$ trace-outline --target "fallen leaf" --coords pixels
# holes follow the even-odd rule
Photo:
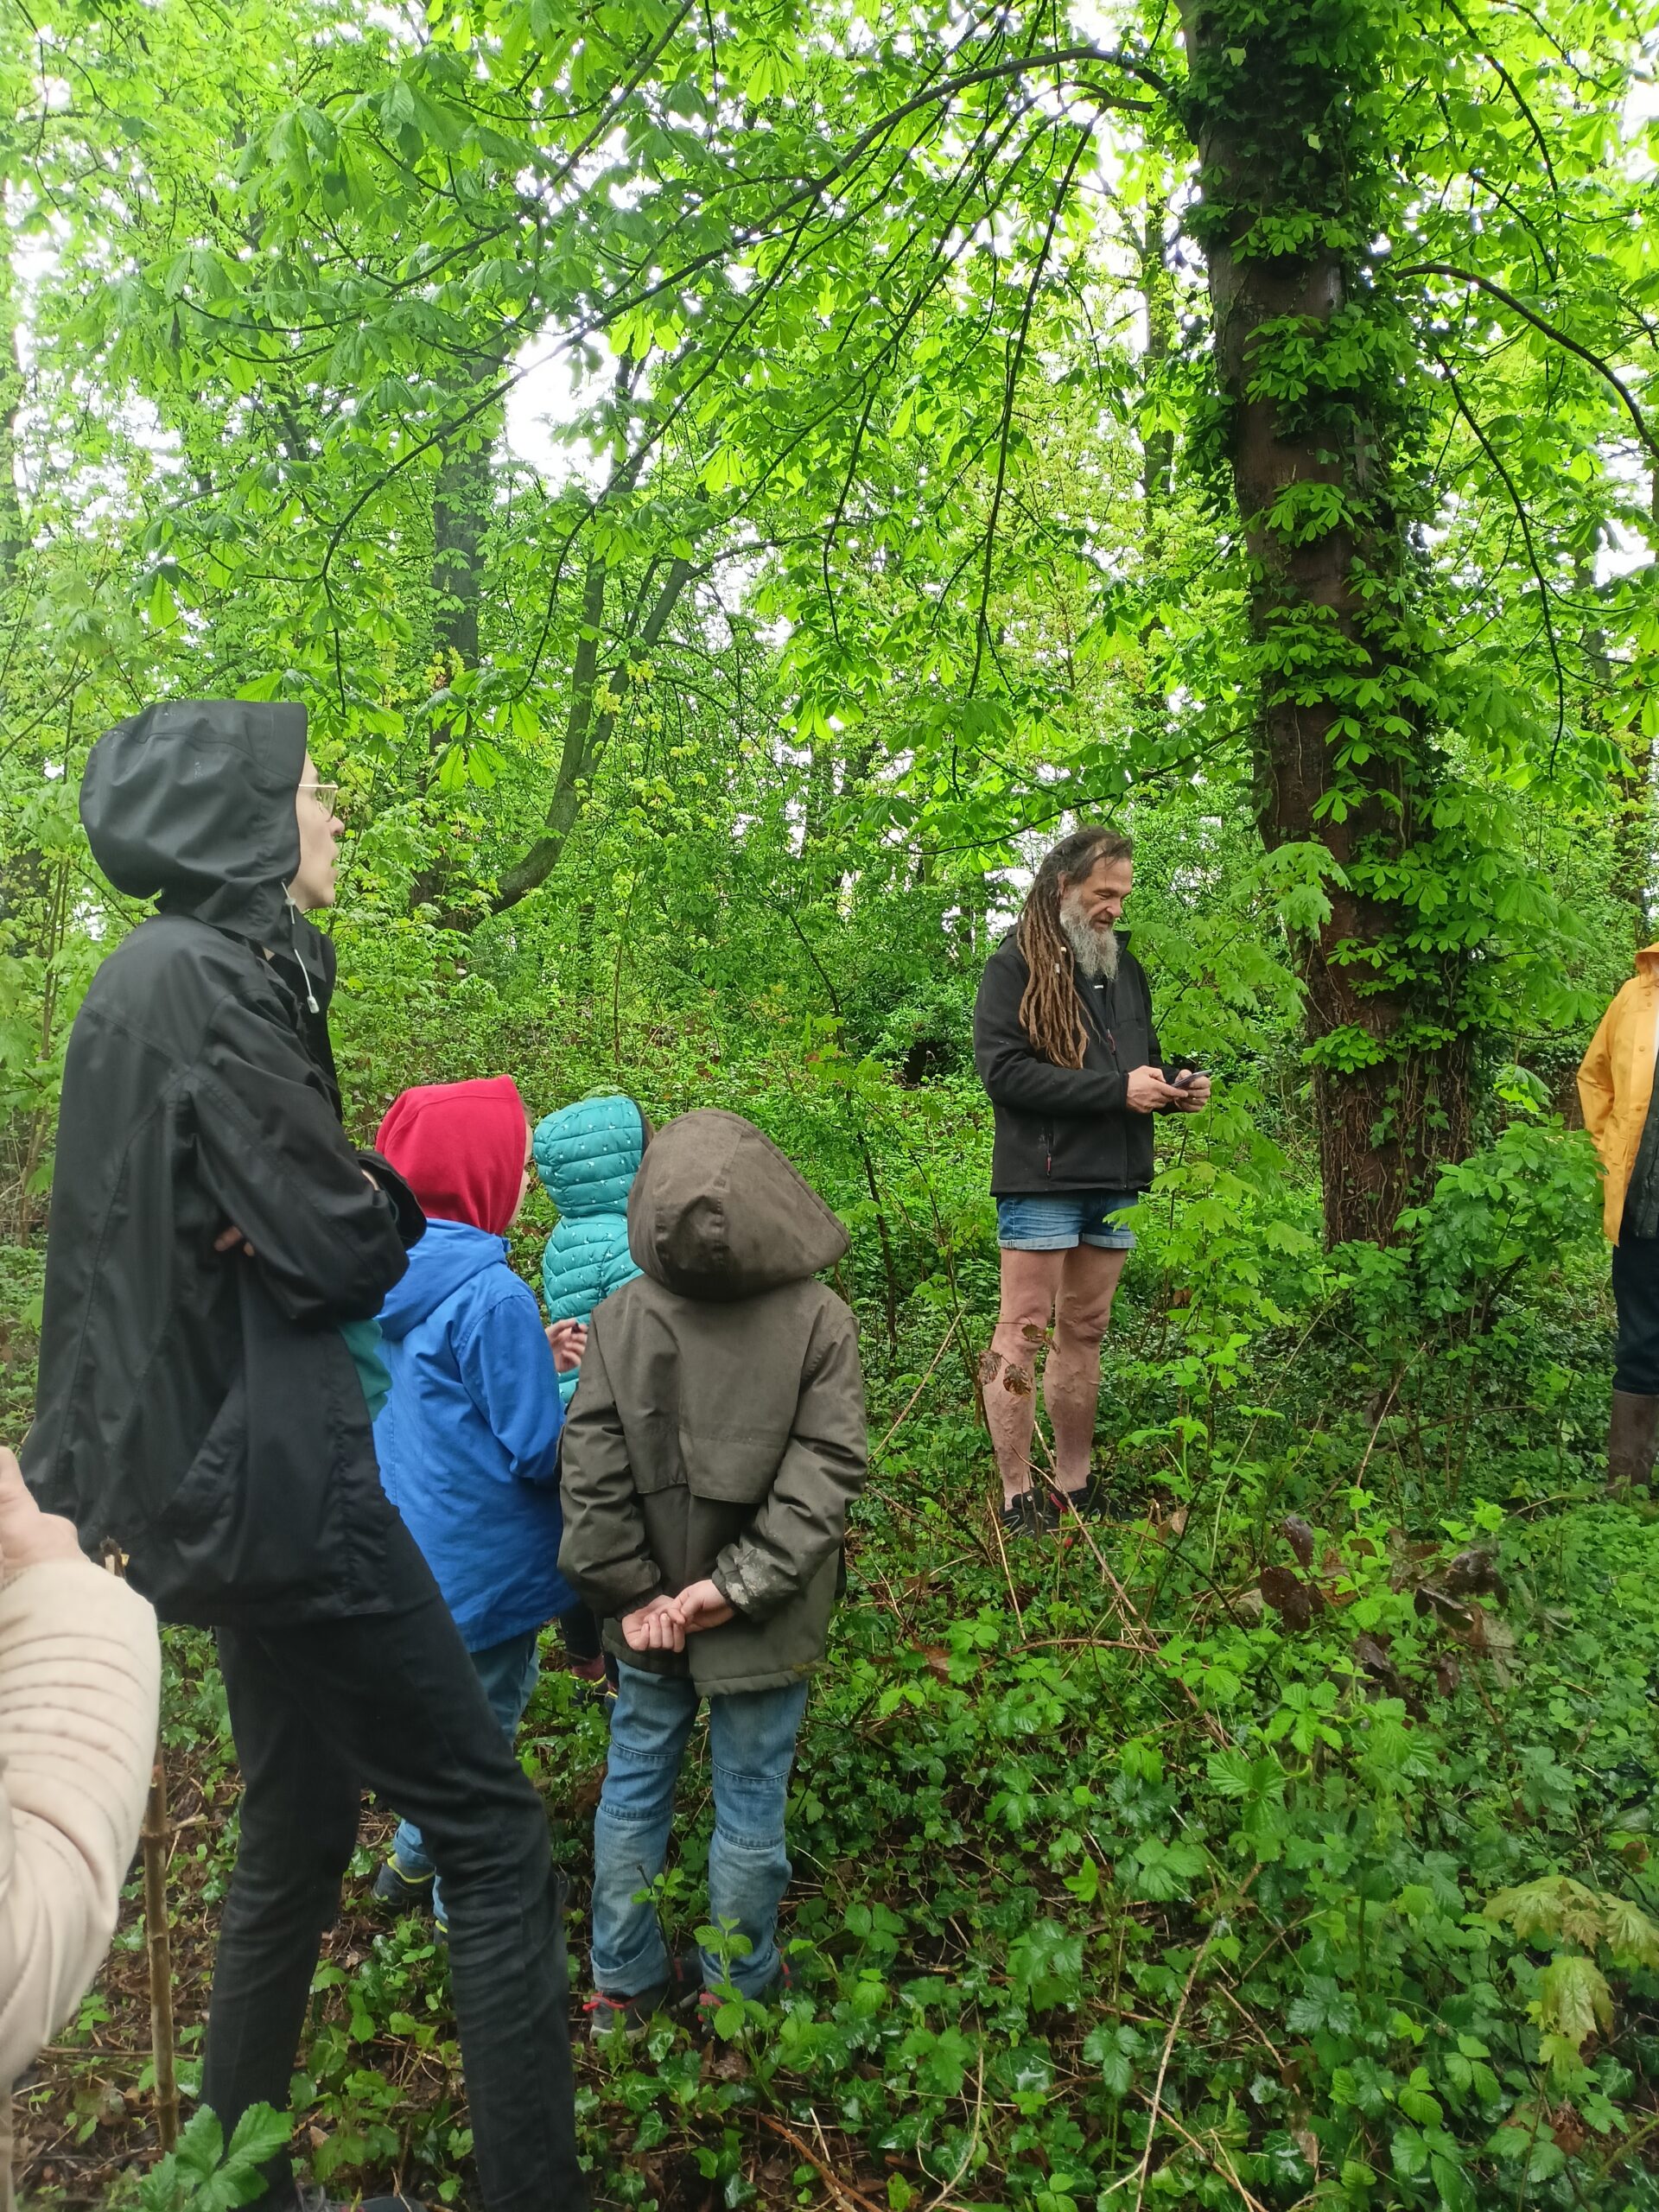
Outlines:
[[[1315,1586],[1303,1581],[1292,1569],[1274,1564],[1262,1570],[1258,1583],[1262,1598],[1279,1613],[1287,1628],[1296,1630],[1306,1629],[1323,1605],[1323,1597]]]
[[[1557,2146],[1567,2158],[1577,2156],[1587,2138],[1587,2130],[1584,2120],[1572,2106],[1564,2104],[1554,2116],[1551,2132]]]
[[[1442,1694],[1448,1697],[1455,1694],[1461,1682],[1461,1671],[1454,1655],[1444,1652],[1437,1660],[1434,1669],[1437,1683]]]
[[[1455,1594],[1491,1593],[1503,1596],[1503,1585],[1497,1568],[1496,1554],[1484,1547],[1470,1547],[1457,1554],[1448,1564],[1442,1578],[1447,1592]]]
[[[1427,1617],[1432,1612],[1446,1624],[1460,1633],[1467,1633],[1472,1615],[1471,1607],[1425,1583],[1414,1594],[1414,1609],[1420,1617]]]
[[[1293,1514],[1286,1516],[1281,1524],[1281,1532],[1290,1544],[1300,1565],[1305,1568],[1312,1566],[1316,1542],[1315,1533],[1308,1522],[1300,1516]]]

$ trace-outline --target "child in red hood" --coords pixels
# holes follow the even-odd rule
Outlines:
[[[578,1363],[587,1332],[574,1321],[544,1330],[535,1294],[508,1265],[506,1236],[521,1207],[533,1163],[529,1119],[514,1082],[502,1077],[410,1089],[397,1098],[381,1126],[376,1145],[416,1193],[429,1224],[411,1266],[385,1300],[379,1318],[391,1390],[374,1430],[384,1486],[431,1567],[504,1732],[513,1738],[537,1677],[538,1631],[550,1619],[580,1606],[556,1566],[562,1525],[556,1465],[563,1413],[556,1372]],[[442,1926],[442,1890],[418,1830],[405,1820],[374,1885],[377,1897],[404,1908],[429,1899]]]

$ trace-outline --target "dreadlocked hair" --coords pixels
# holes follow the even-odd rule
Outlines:
[[[1088,1036],[1075,984],[1075,962],[1059,919],[1062,890],[1084,880],[1101,861],[1128,860],[1133,851],[1130,837],[1098,824],[1077,830],[1053,847],[1041,862],[1016,924],[1015,944],[1027,963],[1028,979],[1020,1006],[1019,1019],[1039,1057],[1061,1066],[1077,1070],[1083,1064]]]

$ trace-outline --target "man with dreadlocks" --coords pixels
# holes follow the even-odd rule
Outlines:
[[[1210,1078],[1197,1073],[1165,1080],[1145,973],[1116,931],[1133,879],[1131,840],[1097,825],[1066,836],[1042,860],[1016,926],[986,964],[973,1021],[976,1065],[995,1113],[992,1189],[997,1202],[1001,1270],[1001,1315],[982,1367],[986,1411],[1003,1489],[1003,1524],[1013,1533],[1055,1525],[1061,1513],[1094,1508],[1089,1469],[1099,1388],[1101,1344],[1134,1233],[1123,1218],[1154,1178],[1153,1114],[1199,1109],[1209,1099]],[[1052,1498],[1033,1488],[1034,1358],[1052,1319],[1053,1333],[1044,1375],[1044,1396],[1053,1436]]]

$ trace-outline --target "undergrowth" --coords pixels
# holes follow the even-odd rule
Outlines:
[[[806,1719],[790,1809],[791,1993],[780,2009],[728,2003],[709,2045],[677,2026],[579,2050],[579,2120],[600,2205],[672,2212],[792,2203],[854,2212],[1084,2212],[1112,2205],[1637,2207],[1659,2202],[1659,1864],[1649,1858],[1659,1758],[1650,1691],[1659,1653],[1659,1520],[1599,1496],[1594,1464],[1607,1332],[1599,1253],[1557,1232],[1582,1195],[1576,1150],[1558,1141],[1540,1168],[1525,1125],[1447,1185],[1400,1249],[1320,1255],[1290,1209],[1263,1220],[1242,1165],[1212,1146],[1142,1218],[1108,1363],[1098,1465],[1114,1516],[1058,1538],[1003,1541],[988,1510],[989,1462],[971,1396],[974,1351],[988,1335],[995,1255],[967,1216],[887,1320],[879,1248],[867,1230],[855,1253],[879,1448],[849,1544],[850,1586]],[[297,2150],[336,2192],[391,2179],[435,2202],[467,2201],[470,2140],[443,1953],[422,1922],[375,1923],[365,1897],[388,1817],[374,1812],[321,1964],[294,2097]],[[20,2102],[35,2203],[136,2199],[148,2160],[147,2020],[135,1896],[109,1970]],[[166,1735],[179,1828],[173,1871],[186,2087],[194,2079],[214,1921],[235,1847],[236,1773],[207,1639],[169,1635]],[[582,1977],[588,1855],[605,1731],[550,1651],[520,1742],[570,1885],[573,1981]],[[704,1751],[694,1751],[663,1910],[683,1935],[699,1927],[710,1813]]]

